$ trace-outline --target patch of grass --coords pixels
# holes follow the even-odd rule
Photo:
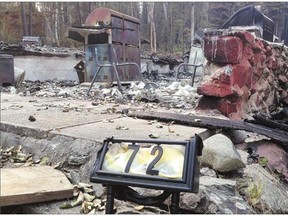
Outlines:
[[[263,186],[261,182],[259,181],[257,182],[251,182],[247,189],[248,195],[247,193],[248,197],[248,201],[250,205],[254,207],[259,203],[261,196],[261,195],[263,191]]]

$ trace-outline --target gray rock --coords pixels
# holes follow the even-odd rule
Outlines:
[[[217,175],[216,172],[213,170],[207,167],[202,168],[200,169],[200,173],[205,176],[215,177],[216,179]]]
[[[247,159],[248,159],[249,154],[247,152],[240,150],[237,149],[237,151],[239,154],[241,158],[241,159],[246,166],[248,163]]]
[[[116,211],[116,214],[142,214],[140,215],[147,214],[168,214],[170,213],[157,207],[151,206],[141,206],[137,204],[125,201],[123,201],[115,199],[114,207]],[[140,208],[137,208],[138,207]]]
[[[244,179],[238,179],[237,182],[239,190],[242,193],[246,196],[246,198],[258,213],[273,214],[271,213],[282,214],[288,214],[288,187],[282,184],[269,173],[259,164],[252,164],[245,167],[244,172]]]
[[[85,164],[89,159],[89,156],[76,156],[70,155],[68,158],[68,163],[69,165],[78,166]]]
[[[76,172],[73,170],[71,170],[70,173],[71,183],[75,185],[79,184],[80,180],[80,175]]]
[[[223,172],[227,172],[239,169],[245,167],[245,166],[240,156],[231,140],[225,136],[221,134],[217,134],[207,139],[203,142],[204,146],[202,155],[203,156],[199,157],[201,164],[208,166],[217,171]]]
[[[236,181],[229,180],[210,177],[206,176],[202,176],[200,179],[200,186],[199,193],[195,194],[188,193],[184,193],[181,200],[180,205],[183,208],[192,211],[196,213],[203,213],[232,214],[250,214],[255,213],[253,210],[246,202],[236,191]]]
[[[246,139],[249,135],[249,133],[245,131],[241,130],[228,130],[222,133],[227,136],[235,145],[240,143],[244,143]]]
[[[8,133],[1,131],[0,134],[0,143],[3,148],[8,148],[12,146],[22,145],[21,144],[23,140],[23,137],[14,134]]]
[[[22,205],[21,208],[22,208],[21,211],[22,214],[75,214],[73,215],[80,214],[80,212],[81,206],[77,206],[73,208],[65,209],[60,209],[60,206],[65,202],[72,202],[72,200],[64,200],[62,201],[55,201],[42,203],[32,204]]]

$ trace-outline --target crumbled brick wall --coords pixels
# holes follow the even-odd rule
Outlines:
[[[271,43],[256,37],[252,33],[245,31],[236,31],[222,32],[216,35],[210,34],[205,34],[203,48],[205,57],[208,61],[204,69],[210,73],[203,81],[196,91],[203,96],[198,105],[198,109],[217,109],[227,116],[234,119],[242,119],[253,113],[257,112],[270,113],[274,108],[278,106],[280,100],[288,102],[288,96],[287,92],[288,86],[288,48],[282,45]]]

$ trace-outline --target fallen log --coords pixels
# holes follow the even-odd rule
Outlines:
[[[251,123],[240,121],[235,120],[221,119],[213,117],[197,116],[184,115],[180,114],[160,112],[149,112],[145,113],[141,112],[134,112],[132,113],[128,113],[128,117],[135,117],[143,119],[155,120],[156,119],[161,121],[168,122],[174,121],[175,123],[190,126],[202,127],[210,129],[243,130],[248,131],[267,136],[278,143],[286,149],[287,151],[288,147],[288,133],[284,131],[277,128],[275,129],[260,125],[256,125]]]

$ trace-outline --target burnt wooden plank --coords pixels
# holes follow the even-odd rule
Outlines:
[[[134,112],[127,115],[133,117],[137,117],[137,118],[153,120],[157,119],[165,122],[169,122],[173,121],[178,124],[181,124],[191,126],[202,127],[210,129],[243,130],[252,132],[264,135],[276,141],[281,145],[286,148],[288,147],[288,133],[284,131],[279,129],[275,129],[263,126],[241,121],[215,118],[211,117],[199,116],[194,116],[178,114],[173,113],[157,112],[149,112],[145,113],[141,112]]]
[[[255,124],[258,124],[266,126],[272,128],[278,128],[287,132],[288,132],[288,125],[283,123],[281,123],[281,121],[274,120],[268,119],[270,118],[262,114],[258,114],[260,115],[255,115],[252,117],[256,120],[248,121]]]
[[[35,203],[68,198],[73,196],[73,186],[62,172],[53,168],[49,166],[37,166],[33,167],[7,168],[1,168],[1,187],[0,206],[21,205],[19,204]]]

